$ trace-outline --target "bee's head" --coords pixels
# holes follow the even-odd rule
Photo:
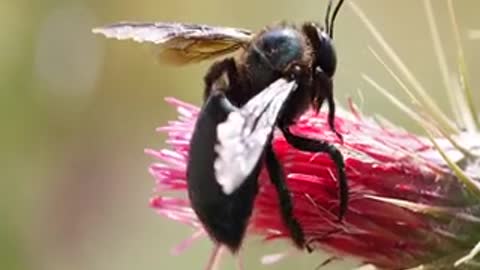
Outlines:
[[[315,23],[306,23],[303,27],[303,31],[308,38],[313,49],[314,55],[314,69],[319,68],[322,70],[327,77],[332,78],[336,72],[337,58],[333,42],[333,32],[335,19],[344,1],[345,0],[339,0],[331,15],[332,7],[332,0],[330,0],[327,7],[325,18],[325,23],[324,28]]]
[[[292,63],[302,59],[304,51],[304,41],[300,35],[299,32],[294,29],[286,27],[280,27],[282,28],[277,28],[266,31],[259,36],[256,41],[252,44],[251,49],[254,55],[260,59],[256,59],[269,67],[274,71],[278,71],[280,72],[284,70]]]

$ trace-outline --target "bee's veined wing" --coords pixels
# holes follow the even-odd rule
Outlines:
[[[179,65],[198,62],[214,58],[234,51],[251,41],[253,35],[250,31],[242,29],[225,27],[219,27],[196,24],[172,23],[157,22],[152,23],[126,22],[122,22],[107,26],[93,29],[93,33],[103,34],[108,38],[115,38],[121,40],[125,40],[129,39],[141,43],[147,43],[154,44],[156,48],[156,53],[161,61]]]
[[[247,178],[251,174],[261,157],[266,145],[269,141],[278,119],[279,114],[285,102],[290,94],[296,89],[297,85],[295,81],[290,82],[284,79],[279,79],[255,96],[246,104],[241,108],[230,113],[225,121],[217,126],[217,133],[218,143],[215,149],[218,155],[214,165],[215,173],[217,181],[222,187],[224,194],[230,194],[238,188]]]

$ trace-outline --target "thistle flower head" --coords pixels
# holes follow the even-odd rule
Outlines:
[[[475,261],[475,256],[480,250],[480,225],[479,142],[477,114],[471,100],[462,58],[463,54],[459,45],[460,69],[455,80],[457,88],[453,90],[449,71],[442,71],[456,110],[456,121],[450,120],[426,94],[423,88],[358,7],[350,1],[350,5],[378,41],[404,79],[394,73],[377,52],[372,49],[373,54],[411,98],[410,106],[401,103],[366,74],[362,75],[366,82],[396,104],[418,124],[424,128],[426,136],[414,135],[385,121],[363,116],[350,101],[350,110],[340,110],[335,121],[337,129],[343,136],[344,142],[340,143],[336,135],[330,131],[324,113],[308,112],[292,127],[292,131],[312,138],[325,140],[336,145],[344,155],[350,188],[350,201],[347,214],[343,222],[339,223],[337,219],[338,196],[335,166],[327,155],[299,151],[288,144],[280,133],[275,134],[273,141],[274,149],[285,170],[287,183],[294,202],[294,213],[304,231],[308,242],[315,249],[327,251],[338,257],[352,256],[364,263],[383,269],[474,269],[478,269],[480,263]],[[191,209],[186,194],[186,163],[188,156],[190,139],[199,109],[194,106],[169,97],[166,102],[176,107],[179,117],[157,130],[168,134],[166,149],[146,151],[159,161],[150,166],[150,171],[156,181],[155,195],[150,205],[160,214],[197,229],[193,239],[202,235],[202,226]],[[289,232],[282,223],[276,191],[264,170],[259,176],[260,191],[257,197],[247,233],[263,236],[268,242],[280,239],[289,239]],[[425,6],[434,41],[439,38],[429,0],[424,0]],[[434,48],[442,64],[442,47],[436,42]],[[452,2],[448,1],[450,9],[454,23]],[[172,191],[180,192],[177,196],[170,195]],[[177,252],[189,244],[183,243]]]

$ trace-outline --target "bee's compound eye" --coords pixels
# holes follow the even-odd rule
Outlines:
[[[336,69],[337,61],[336,53],[333,42],[327,34],[323,31],[319,31],[320,43],[316,53],[316,57],[318,65],[329,77],[333,77],[335,73]]]

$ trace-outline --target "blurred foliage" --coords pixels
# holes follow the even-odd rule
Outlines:
[[[201,269],[210,250],[210,243],[205,239],[195,244],[180,257],[169,255],[170,248],[190,234],[190,230],[156,215],[147,205],[154,184],[146,169],[151,160],[143,154],[144,147],[160,147],[164,137],[155,133],[154,128],[174,117],[175,111],[164,103],[163,98],[170,95],[199,105],[202,88],[202,76],[209,63],[179,68],[164,66],[156,62],[147,47],[129,42],[115,42],[89,33],[92,27],[122,20],[161,21],[183,21],[258,29],[269,23],[284,20],[295,22],[322,20],[326,1],[307,0],[300,2],[281,0],[252,1],[190,0],[165,1],[153,0],[132,1],[54,0],[1,0],[0,5],[0,118],[0,161],[3,166],[1,178],[2,192],[0,200],[0,268],[49,270],[62,269],[118,270],[127,269]],[[368,51],[367,45],[377,46],[347,6],[341,13],[337,21],[335,38],[340,59],[336,84],[336,97],[342,104],[351,95],[366,114],[380,114],[411,130],[410,121],[383,98],[374,94],[359,77],[360,72],[368,73],[393,92],[403,98],[398,88]],[[371,0],[357,0],[407,63],[445,109],[448,104],[441,82],[421,2],[416,0],[393,1]],[[480,28],[477,13],[480,1],[455,1],[462,34],[471,28]],[[456,65],[455,52],[445,1],[434,1],[450,65]],[[311,270],[326,257],[315,254],[304,257],[297,256],[275,265],[271,269],[289,269],[295,266]],[[249,245],[244,255],[248,266],[257,265],[260,256],[270,250],[280,251],[283,247]],[[480,52],[473,41],[463,40],[470,72],[478,69]],[[472,88],[480,83],[472,72]]]

